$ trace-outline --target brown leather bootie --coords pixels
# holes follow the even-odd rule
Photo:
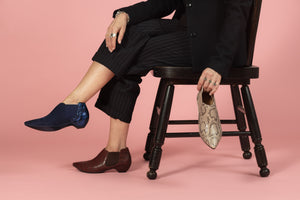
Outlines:
[[[73,166],[77,168],[79,170],[83,172],[92,173],[102,173],[110,169],[115,169],[119,172],[125,172],[130,168],[131,162],[131,156],[128,148],[121,149],[120,152],[109,152],[104,148],[94,159],[87,161],[77,162],[73,163]]]

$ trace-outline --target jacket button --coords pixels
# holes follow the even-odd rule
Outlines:
[[[188,7],[192,7],[192,4],[190,3],[186,3],[185,6]]]
[[[190,37],[196,37],[197,35],[197,33],[195,32],[191,32],[190,35]]]

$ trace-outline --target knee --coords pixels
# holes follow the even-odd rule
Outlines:
[[[133,25],[129,26],[128,29],[131,30],[137,31],[143,33],[150,32],[148,31],[156,27],[160,27],[160,19],[151,19],[149,20],[143,21]]]

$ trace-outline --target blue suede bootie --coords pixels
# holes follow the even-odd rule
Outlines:
[[[55,131],[66,127],[71,125],[77,128],[84,128],[88,122],[89,118],[89,113],[85,103],[79,103],[75,105],[71,104],[68,104],[60,103],[46,116],[41,118],[28,121],[27,120],[24,124],[29,127],[35,129],[43,131]]]

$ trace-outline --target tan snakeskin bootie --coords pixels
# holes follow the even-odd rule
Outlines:
[[[210,148],[215,149],[217,146],[221,138],[222,134],[222,132],[221,125],[216,106],[214,98],[214,96],[210,96],[209,93],[205,92],[201,89],[197,96],[198,110],[199,113],[198,118],[199,129],[200,135],[202,139]]]

